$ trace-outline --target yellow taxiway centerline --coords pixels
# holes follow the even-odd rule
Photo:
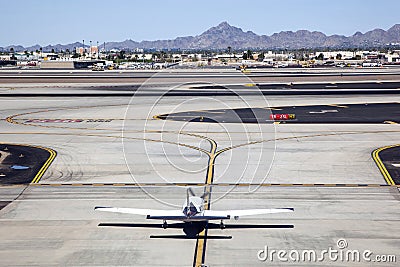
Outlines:
[[[210,199],[211,187],[208,185],[211,185],[213,181],[214,171],[214,166],[216,155],[217,144],[213,139],[208,138],[207,140],[211,143],[211,148],[209,154],[209,159],[206,180],[205,187],[205,193],[209,193],[204,196],[204,210],[210,210]],[[199,233],[196,244],[195,258],[193,266],[195,267],[202,266],[205,260],[205,250],[207,234],[207,230],[205,229]]]
[[[400,144],[396,144],[398,145],[394,145],[382,147],[377,149],[372,152],[372,156],[375,162],[382,174],[384,178],[388,185],[395,185],[395,183],[390,174],[383,163],[379,156],[379,153],[384,150],[387,149],[400,146]]]

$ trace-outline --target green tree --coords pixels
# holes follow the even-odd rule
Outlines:
[[[342,58],[342,54],[338,53],[336,56],[337,61],[338,60],[341,60]]]
[[[323,53],[320,53],[317,57],[318,60],[323,60],[324,58],[324,57]]]

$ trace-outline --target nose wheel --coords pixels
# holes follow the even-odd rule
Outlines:
[[[225,226],[222,219],[220,223],[220,228],[221,230],[225,229]]]

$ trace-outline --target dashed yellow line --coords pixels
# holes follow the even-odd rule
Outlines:
[[[382,161],[379,156],[379,153],[384,150],[387,149],[400,146],[400,144],[396,144],[398,145],[394,145],[382,147],[377,149],[372,152],[372,156],[375,162],[382,174],[384,178],[388,185],[395,185],[395,183],[387,169]]]
[[[233,183],[212,183],[211,187],[223,187],[227,186],[238,187],[251,187],[255,186],[264,187],[400,187],[400,185],[380,184],[330,184],[324,183],[318,184],[300,183],[296,184],[282,183]],[[106,186],[112,186],[121,187],[125,186],[134,187],[143,187],[145,186],[162,187],[180,186],[185,187],[190,186],[194,186],[205,187],[210,185],[203,183],[36,183],[30,185],[35,186],[41,187],[54,186],[82,186],[80,187],[89,186],[95,187]],[[22,185],[12,185],[16,187],[24,185]]]
[[[270,107],[264,107],[260,109],[273,110],[282,110],[282,108]]]

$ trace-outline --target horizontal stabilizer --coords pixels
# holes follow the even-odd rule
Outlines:
[[[100,227],[118,227],[137,228],[163,228],[163,224],[137,223],[101,223],[97,225]],[[172,228],[181,229],[183,228],[185,224],[183,223],[170,223],[172,224],[168,224],[168,228]]]
[[[271,225],[253,224],[224,224],[223,227],[223,229],[275,229],[281,229],[294,228],[294,225]],[[208,229],[221,229],[221,225],[219,224],[213,223],[209,223],[208,225]]]
[[[190,221],[198,221],[217,220],[221,220],[230,219],[230,217],[229,215],[221,216],[205,216],[197,215],[188,217],[186,216],[151,216],[149,215],[145,218],[150,219],[171,220],[175,220]]]

